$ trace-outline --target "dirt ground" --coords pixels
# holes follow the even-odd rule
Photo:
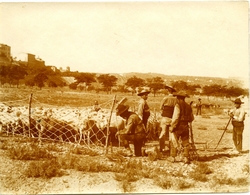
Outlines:
[[[228,118],[226,117],[218,119],[218,117],[207,117],[196,116],[193,125],[193,129],[194,137],[196,142],[202,141],[208,142],[207,147],[202,144],[197,144],[198,152],[199,156],[206,162],[213,171],[208,182],[196,182],[194,186],[183,190],[169,189],[164,189],[159,186],[151,179],[143,178],[137,181],[133,182],[133,190],[130,192],[143,193],[204,193],[215,192],[219,193],[226,192],[249,192],[249,182],[248,185],[219,185],[213,183],[213,176],[221,177],[225,175],[232,178],[248,177],[248,182],[249,180],[249,116],[247,116],[245,129],[243,136],[243,153],[237,154],[233,148],[232,138],[232,133],[228,132],[225,133],[221,142],[216,150],[214,149],[220,138],[224,130],[219,130],[218,127],[223,127],[227,124]],[[103,172],[98,173],[82,172],[74,170],[65,170],[65,174],[60,177],[54,177],[50,179],[36,178],[28,178],[23,175],[22,171],[26,165],[26,161],[16,160],[11,160],[6,154],[5,150],[0,149],[0,194],[70,194],[111,193],[124,193],[120,182],[114,179],[114,173],[110,172]],[[177,169],[181,167],[187,171],[193,169],[195,163],[187,164],[180,162],[171,163],[165,158],[154,161],[148,161],[147,157],[130,157],[133,158],[139,158],[150,166],[160,167],[164,171],[168,172],[170,170]],[[229,124],[228,131],[232,130],[232,126]],[[248,171],[242,170],[248,166]],[[202,129],[203,125],[208,129]],[[99,156],[100,160],[105,157]]]

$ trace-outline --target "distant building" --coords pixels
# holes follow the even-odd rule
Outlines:
[[[0,44],[0,65],[10,65],[12,61],[11,54],[11,47],[5,44]]]
[[[58,70],[56,66],[46,66],[48,67],[55,72],[59,71]]]
[[[66,68],[66,72],[70,72],[70,67],[68,65]]]
[[[59,69],[60,72],[70,72],[70,67],[68,66],[67,65],[66,69],[63,69],[61,66]]]
[[[44,61],[40,58],[39,57],[35,58],[37,57],[33,54],[27,53],[19,53],[17,57],[17,60],[18,58],[20,64],[23,65],[27,66],[28,67],[44,67],[45,65],[45,61]]]

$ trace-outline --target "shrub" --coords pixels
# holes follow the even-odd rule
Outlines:
[[[63,174],[63,172],[61,170],[61,166],[59,162],[58,162],[56,158],[51,158],[53,159],[42,161],[32,161],[25,170],[24,174],[28,177],[37,177],[50,178],[58,176],[62,176]]]
[[[232,185],[236,186],[247,185],[249,184],[249,181],[247,177],[243,177],[232,179],[234,178],[231,178],[224,174],[225,175],[218,176],[214,176],[213,179],[214,184],[225,185]]]
[[[12,146],[8,148],[8,154],[11,159],[22,160],[35,160],[43,158],[49,158],[53,157],[53,155],[49,153],[46,149],[39,147],[38,144],[32,143],[28,145],[18,145]]]
[[[8,144],[7,140],[1,140],[0,143],[0,149],[5,150],[9,149],[8,148]]]
[[[154,179],[155,184],[164,189],[168,189],[172,187],[172,180],[167,173],[160,173],[162,174],[155,175],[153,179]]]
[[[121,163],[126,161],[126,158],[122,155],[121,155],[118,153],[110,153],[112,154],[108,154],[107,157],[110,161]]]
[[[133,185],[128,181],[127,180],[123,180],[121,184],[122,186],[123,191],[126,192],[132,192],[134,189]]]
[[[71,152],[74,154],[86,155],[93,156],[98,156],[99,155],[97,151],[92,150],[88,148],[84,148],[80,147],[82,148],[78,147],[73,147],[75,148],[71,149]]]
[[[195,169],[189,173],[189,176],[193,179],[197,181],[206,182],[208,180],[207,175],[212,173],[211,169],[209,167],[206,163],[197,163]]]
[[[173,187],[177,190],[180,190],[187,189],[194,186],[194,184],[187,181],[181,178],[175,178],[173,183]]]
[[[70,89],[76,90],[77,88],[77,83],[71,83],[69,86]]]
[[[250,168],[249,164],[244,164],[242,170],[242,172],[244,172],[248,174],[250,173]]]

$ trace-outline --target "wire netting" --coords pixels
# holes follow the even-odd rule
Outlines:
[[[14,135],[18,135],[36,138],[40,141],[46,140],[50,140],[64,142],[69,142],[79,144],[87,144],[88,146],[95,145],[104,146],[106,142],[108,132],[107,131],[108,120],[111,115],[110,127],[116,127],[117,121],[122,119],[117,119],[113,111],[111,114],[111,110],[106,108],[111,107],[113,100],[97,105],[81,108],[61,107],[57,107],[47,104],[41,103],[35,96],[31,95],[30,97],[20,100],[6,101],[2,101],[0,105],[1,113],[0,111],[1,132],[7,134],[7,136]]]

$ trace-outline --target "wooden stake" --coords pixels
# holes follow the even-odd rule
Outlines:
[[[29,111],[29,137],[31,137],[31,108],[32,98],[33,94],[31,92],[29,100],[29,109],[28,107]]]
[[[106,150],[105,154],[108,154],[108,150],[109,136],[109,131],[111,119],[114,106],[116,98],[116,94],[113,99],[112,105],[111,108],[110,115],[108,119],[107,130],[107,135],[106,139],[105,152]],[[111,147],[111,152],[112,150],[112,149]],[[112,147],[112,145],[110,146]]]

